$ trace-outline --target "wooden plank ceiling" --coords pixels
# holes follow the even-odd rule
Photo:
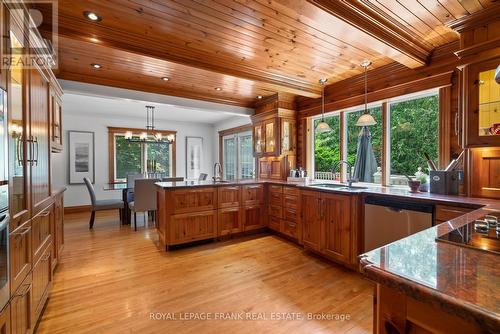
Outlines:
[[[359,64],[367,58],[373,62],[372,69],[397,61],[411,68],[422,66],[434,48],[457,40],[459,35],[445,26],[447,22],[482,9],[495,1],[479,0],[404,0],[334,1],[320,0],[121,0],[61,0],[59,4],[59,67],[56,71],[58,78],[251,107],[259,95],[264,97],[280,92],[315,98],[319,96],[321,89],[317,80],[326,77],[331,83],[355,76],[363,71]],[[93,23],[83,15],[83,11],[93,11],[103,19]],[[100,69],[93,69],[92,63],[103,65]]]

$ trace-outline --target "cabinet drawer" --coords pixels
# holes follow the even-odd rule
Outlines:
[[[269,212],[268,212],[270,216],[278,218],[282,218],[282,208],[281,206],[273,205],[269,205]]]
[[[36,322],[32,316],[32,277],[30,273],[15,292],[12,296],[10,303],[11,307],[11,334],[24,334],[32,332],[32,326],[34,326]]]
[[[248,231],[265,227],[266,223],[266,218],[264,214],[264,208],[258,205],[256,206],[250,206],[242,208],[243,214],[243,218],[242,216],[243,221],[244,231]]]
[[[275,231],[280,232],[280,228],[281,222],[279,218],[273,217],[271,216],[269,219],[269,228]]]
[[[273,184],[269,185],[269,192],[272,193],[277,193],[282,194],[283,192],[283,186],[277,185],[271,185]]]
[[[45,249],[37,263],[34,266],[32,273],[32,307],[33,315],[32,319],[38,319],[43,309],[45,303],[47,299],[52,279],[51,251],[51,244]]]
[[[230,186],[226,187],[219,187],[218,190],[218,207],[221,208],[234,207],[238,207],[240,204],[240,187],[238,186]]]
[[[264,185],[260,184],[256,185],[246,185],[242,187],[242,204],[243,206],[254,205],[258,205],[263,203],[264,193],[263,188],[264,190]]]
[[[228,234],[242,232],[243,228],[242,219],[242,213],[240,208],[236,207],[237,208],[227,208],[218,210],[218,231],[217,235],[220,236],[226,235]]]
[[[9,237],[10,241],[9,249],[10,247],[10,270],[11,290],[14,291],[19,287],[31,270],[32,266],[31,239],[31,221],[28,221],[12,232],[11,232]]]
[[[457,207],[450,206],[436,205],[435,210],[435,220],[438,221],[447,221],[456,218],[474,210],[474,209],[469,208]]]
[[[292,208],[286,207],[286,205],[283,209],[283,217],[284,219],[289,221],[296,222],[297,220],[297,211]]]
[[[187,190],[173,190],[172,193],[167,196],[167,200],[171,201],[173,208],[174,213],[184,213],[191,212],[212,210],[216,209],[217,197],[217,192],[216,188],[201,188],[203,189]]]
[[[283,202],[283,198],[281,193],[279,193],[271,192],[269,195],[269,204],[271,205],[282,206]]]
[[[43,250],[44,250],[49,242],[51,237],[50,228],[51,215],[53,214],[53,206],[52,206],[40,212],[36,217],[33,218],[31,223],[32,233],[32,258],[34,263],[37,262],[41,255]]]
[[[285,209],[288,208],[295,210],[297,210],[298,204],[298,197],[294,195],[284,195],[283,205]]]
[[[171,217],[170,226],[170,235],[169,244],[178,244],[193,241],[214,238],[217,232],[217,210],[209,211],[175,215]]]
[[[283,224],[282,233],[296,239],[298,236],[298,231],[297,224],[298,223],[286,220],[285,220],[282,221]]]
[[[285,186],[284,188],[283,186],[283,191],[284,195],[291,195],[298,196],[299,194],[299,189],[297,187],[293,186]]]

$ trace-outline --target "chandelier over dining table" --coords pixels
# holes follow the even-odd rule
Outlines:
[[[125,139],[131,142],[145,143],[156,144],[172,144],[175,140],[175,134],[169,134],[166,136],[163,135],[161,131],[157,131],[155,127],[155,106],[146,106],[146,127],[144,131],[138,134],[128,131],[125,134]]]

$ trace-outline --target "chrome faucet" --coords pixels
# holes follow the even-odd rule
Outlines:
[[[222,165],[218,162],[217,161],[214,165],[213,180],[217,182],[218,181],[222,181],[222,173],[223,175],[222,169]]]
[[[341,160],[337,162],[332,169],[332,170],[334,174],[338,167],[340,173],[340,169],[339,167],[343,164],[345,164],[348,168],[348,177],[346,181],[347,181],[348,187],[352,187],[352,185],[355,181],[356,182],[358,181],[352,177],[352,166],[348,161],[344,160]]]

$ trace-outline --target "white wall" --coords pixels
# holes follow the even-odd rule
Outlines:
[[[213,139],[214,143],[213,152],[213,161],[218,163],[219,159],[219,131],[226,130],[232,128],[250,124],[251,122],[250,117],[237,116],[214,124]]]
[[[132,115],[119,116],[119,114],[108,109],[112,103],[108,104],[101,98],[101,103],[92,103],[92,109],[82,113],[82,102],[69,94],[63,96],[63,125],[65,132],[65,148],[63,152],[52,155],[52,175],[54,188],[64,186],[68,188],[65,194],[65,206],[74,206],[91,204],[85,185],[68,185],[68,141],[67,130],[91,131],[95,133],[95,185],[96,194],[99,199],[116,198],[120,196],[120,191],[103,191],[104,186],[108,183],[108,137],[107,126],[145,128],[145,109],[138,108],[136,117]],[[209,123],[185,122],[178,122],[157,117],[156,128],[164,130],[172,130],[177,131],[176,156],[176,166],[177,176],[185,176],[185,136],[191,136],[204,137],[204,155],[202,161],[202,172],[207,173],[211,178],[214,159],[214,150],[218,145],[218,139],[214,143],[214,125]],[[89,102],[97,98],[86,96]]]

